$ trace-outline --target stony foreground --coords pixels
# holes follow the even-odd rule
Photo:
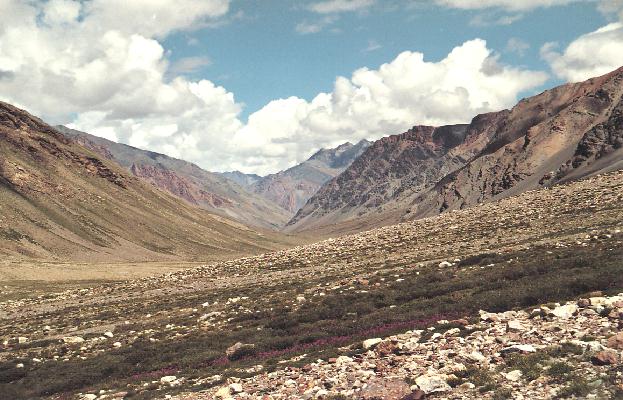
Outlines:
[[[363,341],[361,352],[353,357],[341,356],[327,360],[315,360],[300,368],[290,368],[246,379],[229,379],[227,384],[203,393],[178,396],[178,400],[201,399],[364,399],[405,400],[431,398],[438,399],[541,399],[579,397],[606,399],[623,399],[623,293],[612,297],[596,297],[536,308],[532,312],[514,311],[494,314],[482,311],[478,322],[469,324],[467,320],[441,321],[425,330],[410,331],[383,339],[376,338]]]
[[[149,278],[39,295],[1,286],[0,295],[10,294],[0,305],[0,398],[15,399],[150,399],[171,396],[210,398],[216,393],[261,398],[267,393],[279,399],[321,396],[333,400],[360,394],[368,398],[411,395],[416,384],[427,393],[437,388],[430,397],[511,399],[513,393],[522,393],[525,399],[553,397],[552,392],[613,398],[620,383],[620,351],[601,355],[605,366],[594,366],[592,357],[608,344],[609,337],[617,332],[620,317],[617,299],[584,301],[577,311],[571,306],[559,310],[553,303],[596,297],[595,290],[611,297],[623,291],[623,172],[617,172],[460,211],[264,255],[213,264]],[[499,313],[514,309],[515,314],[499,315],[480,322],[481,309]],[[514,344],[530,345],[513,354],[496,355]],[[547,303],[555,316],[546,310],[529,319],[533,309]],[[378,345],[363,341],[399,335]],[[584,342],[578,345],[562,344],[574,340]]]

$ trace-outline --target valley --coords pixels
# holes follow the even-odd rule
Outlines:
[[[485,330],[491,339],[505,330],[495,320],[479,322],[479,310],[494,312],[517,311],[505,316],[542,330],[540,319],[525,319],[534,307],[594,296],[595,291],[614,296],[623,290],[623,227],[620,216],[623,203],[623,172],[614,172],[424,219],[257,256],[216,263],[142,279],[4,300],[0,305],[0,335],[6,338],[0,360],[1,391],[17,399],[35,397],[65,398],[79,392],[102,398],[164,398],[166,393],[184,398],[308,398],[312,396],[365,396],[361,386],[346,384],[349,371],[355,371],[363,384],[373,374],[401,389],[424,372],[458,382],[456,387],[428,393],[429,398],[494,397],[503,391],[524,389],[538,398],[546,390],[586,390],[615,395],[620,385],[615,364],[594,365],[589,361],[597,352],[594,347],[557,351],[556,346],[586,337],[603,347],[616,330],[618,314],[592,318],[574,329],[552,320],[559,334],[548,339],[547,360],[585,369],[586,388],[572,388],[573,379],[555,379],[544,373],[520,377],[512,384],[495,370],[502,364],[508,373],[521,359],[496,356],[491,344],[481,344],[482,370],[461,373],[465,352],[441,363],[441,355],[421,361],[412,370],[394,368],[419,355],[420,347],[394,347],[413,337],[424,348],[438,349],[440,338],[451,344],[450,336],[474,338]],[[520,330],[517,335],[504,337],[503,347],[529,345],[541,349],[543,345]],[[372,354],[360,346],[363,340],[397,335]],[[605,374],[615,378],[604,381],[595,389],[590,383]],[[378,360],[373,368],[370,357]]]

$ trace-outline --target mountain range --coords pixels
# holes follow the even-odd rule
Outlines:
[[[16,107],[0,102],[0,254],[6,256],[81,261],[119,261],[220,259],[262,252],[285,246],[284,238],[276,234],[249,228],[240,223],[207,212],[154,187],[134,176],[113,161],[69,139],[39,119]]]
[[[124,260],[171,259],[250,254],[283,246],[297,241],[274,231],[282,229],[285,233],[312,237],[337,235],[427,217],[606,172],[623,168],[623,68],[583,82],[560,86],[523,100],[511,109],[476,116],[469,124],[441,126],[416,126],[402,134],[385,137],[375,142],[346,143],[333,149],[321,149],[303,163],[266,177],[238,172],[211,173],[189,162],[107,140],[61,126],[53,127],[17,108],[2,102],[0,109],[0,180],[2,216],[0,228],[1,252],[20,256],[83,259],[103,258]]]
[[[416,219],[499,199],[531,190],[623,168],[623,67],[606,75],[579,83],[567,84],[520,101],[513,109],[475,116],[471,123],[438,127],[416,126],[403,134],[386,137],[374,143],[340,175],[325,184],[298,212],[285,229],[290,232],[314,231],[329,234],[357,231],[411,219]]]
[[[251,191],[269,200],[294,215],[323,184],[340,174],[372,144],[366,140],[362,140],[355,144],[348,142],[331,149],[321,149],[305,161],[284,171],[268,175],[260,179],[255,179],[256,175],[244,175],[249,183],[245,186]],[[239,174],[237,179],[241,182]]]

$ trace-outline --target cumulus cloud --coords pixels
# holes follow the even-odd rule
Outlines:
[[[466,122],[478,113],[501,109],[514,105],[520,93],[543,84],[547,78],[546,74],[502,65],[483,40],[471,40],[452,50],[448,56],[439,62],[426,61],[422,53],[406,51],[392,61],[375,70],[364,68],[355,71],[351,78],[338,77],[331,93],[321,93],[309,102],[295,97],[274,101],[250,116],[248,123],[234,137],[240,152],[244,153],[251,164],[262,166],[278,170],[286,159],[290,163],[302,160],[309,155],[311,149],[336,145],[347,140],[376,139],[389,134],[400,133],[415,124],[437,125]]]
[[[447,7],[463,9],[476,9],[499,8],[511,11],[524,11],[548,7],[565,5],[583,0],[435,0],[436,4]]]
[[[178,74],[193,68],[207,60],[193,60],[171,65],[160,40],[173,31],[217,23],[228,10],[229,0],[180,0],[173,6],[163,0],[120,1],[114,0],[26,2],[19,0],[2,0],[0,4],[0,99],[24,107],[54,123],[71,123],[71,127],[128,144],[192,161],[209,170],[239,169],[246,172],[269,173],[285,168],[308,157],[316,149],[365,138],[373,139],[403,131],[414,124],[443,124],[469,121],[475,114],[512,106],[522,92],[539,86],[547,79],[544,73],[502,65],[483,40],[469,41],[457,47],[441,61],[427,61],[421,52],[405,52],[377,69],[361,68],[348,77],[337,77],[332,92],[319,94],[310,101],[294,97],[273,101],[251,115],[246,123],[240,120],[242,106],[229,91],[207,80],[192,80]]]
[[[591,77],[602,75],[622,66],[623,66],[623,23],[617,21],[595,31],[581,36],[572,42],[561,52],[557,51],[558,44],[550,42],[541,47],[541,55],[550,65],[554,73],[560,78],[573,82],[586,80]]]

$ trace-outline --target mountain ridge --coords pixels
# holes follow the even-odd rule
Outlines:
[[[0,101],[0,254],[10,257],[78,261],[134,261],[219,259],[263,252],[284,246],[287,241],[285,237],[267,232],[253,230],[239,223],[194,207],[162,191],[157,190],[127,172],[115,163],[76,143],[39,119],[12,105]]]
[[[251,191],[279,205],[293,216],[324,183],[338,175],[363,153],[372,143],[364,139],[355,144],[348,142],[331,149],[320,149],[307,160],[297,165],[274,174],[267,175],[249,187]]]
[[[287,221],[289,214],[259,196],[255,195],[240,185],[218,174],[204,170],[195,164],[159,153],[141,149],[95,136],[87,133],[60,126],[56,126],[59,131],[82,145],[119,164],[133,174],[149,182],[155,186],[185,200],[191,204],[198,206],[218,215],[237,220],[247,225],[276,230]]]
[[[623,167],[621,102],[623,67],[611,73],[582,82],[562,85],[521,101],[513,109],[478,115],[469,124],[437,127],[416,126],[407,132],[380,139],[339,176],[325,184],[289,222],[286,227],[287,232],[319,231],[328,234],[364,229],[431,215],[505,197],[528,190]],[[440,141],[440,136],[451,136],[464,130],[462,140]]]

